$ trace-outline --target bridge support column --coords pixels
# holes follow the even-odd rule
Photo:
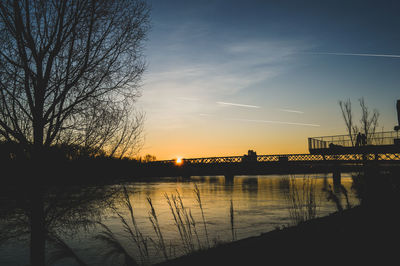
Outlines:
[[[335,192],[339,192],[340,191],[341,181],[341,173],[339,169],[334,169],[333,174],[333,187]]]
[[[225,174],[225,183],[233,183],[234,179],[234,175],[232,174]]]

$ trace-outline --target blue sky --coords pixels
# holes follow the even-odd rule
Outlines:
[[[175,157],[194,157],[240,155],[254,148],[259,154],[298,153],[307,152],[307,137],[340,134],[344,134],[345,130],[337,100],[351,98],[357,122],[359,109],[357,100],[363,96],[371,109],[376,108],[381,113],[379,129],[392,130],[396,122],[395,102],[400,96],[400,58],[395,56],[400,54],[400,2],[392,1],[192,1],[152,0],[152,29],[149,34],[145,50],[148,68],[143,77],[143,93],[137,104],[146,114],[145,132],[146,141],[141,154],[151,153],[161,159],[171,159]]]

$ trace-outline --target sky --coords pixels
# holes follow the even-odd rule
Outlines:
[[[351,99],[356,123],[360,118],[359,98],[363,97],[371,110],[376,109],[380,112],[379,130],[391,131],[397,123],[395,104],[400,97],[400,1],[309,1],[205,0],[199,1],[177,0],[151,0],[151,28],[144,49],[147,66],[142,83],[142,96],[138,99],[137,108],[147,113],[144,128],[145,143],[139,155],[151,154],[160,159],[188,158],[243,155],[250,149],[262,154],[308,153],[307,137],[347,134],[338,101]]]

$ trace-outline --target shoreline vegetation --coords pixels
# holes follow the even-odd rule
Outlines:
[[[379,169],[369,169],[369,171],[353,176],[353,186],[360,200],[360,205],[353,207],[349,205],[345,194],[347,208],[343,208],[337,200],[330,198],[337,206],[338,211],[327,216],[317,218],[314,214],[315,202],[312,195],[313,191],[310,180],[305,183],[302,193],[306,196],[295,204],[301,201],[309,207],[299,212],[305,215],[294,214],[295,209],[299,210],[298,206],[288,210],[296,225],[276,229],[258,236],[221,244],[206,250],[202,250],[171,260],[156,264],[160,266],[179,265],[265,265],[272,263],[276,265],[302,264],[313,265],[320,265],[325,263],[347,265],[359,265],[363,263],[379,263],[379,265],[387,265],[395,263],[398,259],[397,243],[400,236],[400,221],[398,204],[400,200],[400,173],[399,168],[389,173],[379,173]],[[296,202],[299,191],[295,191],[289,200]],[[333,194],[327,191],[328,199]]]
[[[234,223],[234,209],[232,201],[230,207],[230,217],[232,236],[232,242],[228,242],[209,244],[204,214],[201,216],[207,238],[207,245],[200,244],[196,223],[191,214],[190,210],[186,209],[179,193],[170,196],[166,195],[166,199],[174,216],[176,226],[179,231],[185,251],[183,256],[176,257],[168,255],[166,244],[163,239],[161,230],[157,223],[157,215],[151,203],[151,199],[148,199],[151,209],[151,220],[158,239],[150,239],[150,242],[158,243],[159,249],[164,255],[165,261],[154,265],[262,265],[272,262],[284,265],[291,263],[304,263],[315,265],[325,262],[346,264],[351,263],[356,265],[374,260],[381,262],[391,262],[396,256],[394,243],[399,237],[399,225],[400,219],[397,214],[397,204],[399,197],[399,186],[398,173],[391,173],[381,174],[378,178],[369,174],[359,174],[353,176],[354,184],[353,188],[359,196],[361,204],[354,207],[350,206],[344,186],[340,191],[345,208],[330,187],[325,191],[328,200],[332,201],[336,206],[338,212],[322,217],[318,217],[314,181],[310,178],[305,178],[297,184],[295,178],[283,178],[281,186],[287,186],[288,215],[291,221],[290,225],[284,226],[256,237],[237,240]],[[200,192],[195,186],[194,192],[198,198],[199,207],[202,211]]]
[[[183,256],[171,258],[167,253],[167,249],[157,222],[157,215],[149,198],[154,229],[157,233],[159,246],[166,260],[155,265],[264,265],[272,262],[281,265],[287,265],[291,263],[314,265],[326,262],[338,264],[353,264],[357,265],[375,260],[381,263],[392,262],[396,257],[396,242],[400,234],[399,226],[400,218],[397,214],[399,198],[399,172],[386,173],[368,172],[353,176],[353,187],[360,199],[360,205],[352,207],[349,203],[345,189],[340,192],[344,197],[345,208],[330,188],[326,191],[327,199],[336,204],[337,212],[323,217],[317,217],[314,181],[310,178],[305,178],[299,183],[293,178],[283,179],[281,186],[287,186],[287,193],[288,211],[292,226],[285,226],[255,237],[237,240],[235,236],[234,215],[234,209],[232,201],[230,207],[230,217],[232,236],[232,242],[201,245],[195,223],[190,211],[186,208],[179,193],[166,197],[175,220],[175,224],[180,233],[185,250]],[[197,196],[200,209],[202,209],[200,192],[195,187],[194,192]],[[206,217],[202,216],[206,235]],[[149,242],[157,242],[156,239]]]

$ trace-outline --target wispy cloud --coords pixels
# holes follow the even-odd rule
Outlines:
[[[378,54],[360,53],[346,53],[328,52],[311,52],[307,54],[325,55],[329,55],[344,56],[353,56],[372,57],[379,57],[396,58],[400,58],[400,55],[390,54]]]
[[[157,95],[167,93],[166,97],[170,97],[184,92],[186,97],[198,97],[199,91],[204,95],[213,95],[214,97],[231,95],[284,73],[291,65],[287,63],[294,61],[292,56],[311,48],[310,47],[297,41],[289,42],[284,42],[261,40],[249,40],[245,42],[221,42],[217,43],[206,50],[201,47],[197,47],[196,43],[189,43],[177,50],[169,53],[158,54],[151,56],[149,72],[144,76],[145,86],[145,91],[148,94],[155,90]],[[185,40],[193,34],[189,30],[176,33],[180,38],[173,39]],[[202,53],[198,52],[200,49]]]
[[[321,126],[317,124],[303,123],[293,122],[281,121],[263,120],[242,119],[228,119],[228,120],[246,122],[264,123],[277,124],[293,125],[300,126],[318,127],[320,127]]]
[[[303,114],[304,112],[296,110],[288,109],[276,109],[279,111],[287,112],[294,113]]]
[[[199,99],[198,98],[186,97],[177,97],[177,99],[185,101],[198,101]]]
[[[297,122],[286,121],[268,120],[246,119],[234,118],[224,118],[216,116],[217,115],[207,114],[202,113],[198,115],[205,118],[207,118],[205,117],[216,119],[220,119],[228,121],[236,121],[243,122],[258,123],[275,124],[288,125],[299,126],[316,127],[320,127],[320,125],[318,124],[307,123]]]
[[[205,117],[205,110],[210,113],[216,113],[224,108],[220,107],[237,106],[228,111],[236,112],[243,111],[247,108],[251,110],[267,110],[262,106],[256,106],[250,99],[248,104],[239,98],[246,90],[252,90],[255,96],[263,90],[266,82],[271,79],[288,71],[296,63],[295,57],[301,51],[310,51],[313,47],[302,41],[275,41],[264,38],[241,41],[227,39],[215,38],[213,29],[207,24],[201,24],[201,30],[196,33],[192,32],[193,25],[177,28],[171,27],[167,34],[153,43],[149,52],[149,69],[143,77],[143,94],[137,103],[146,111],[148,119],[146,123],[149,128],[171,127],[174,122],[182,126],[188,123],[187,116]],[[199,112],[204,114],[198,116]],[[208,44],[205,48],[204,43]]]
[[[254,108],[262,108],[259,106],[252,105],[242,104],[237,103],[221,102],[216,102],[217,104],[224,105],[235,106],[239,107]]]

